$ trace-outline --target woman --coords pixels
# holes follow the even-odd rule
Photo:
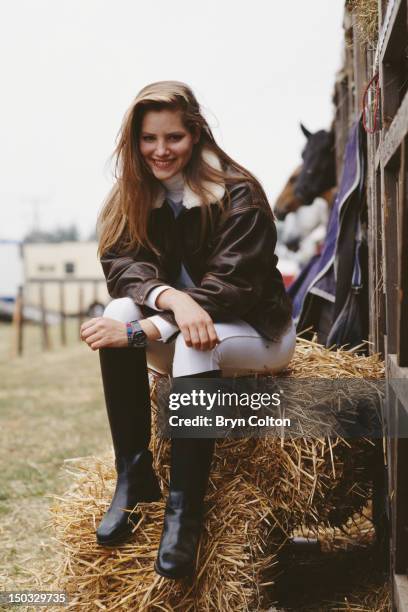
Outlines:
[[[129,536],[131,528],[125,508],[132,508],[138,503],[159,500],[160,491],[148,448],[150,439],[150,401],[146,360],[152,369],[178,377],[216,378],[222,374],[266,370],[278,373],[288,364],[294,351],[295,335],[291,317],[291,305],[286,295],[275,255],[276,233],[272,214],[264,192],[257,180],[218,146],[190,88],[179,82],[168,81],[151,84],[141,90],[124,119],[117,148],[117,181],[102,210],[99,221],[100,254],[109,292],[113,299],[102,317],[83,323],[80,336],[94,350],[99,350],[105,397],[116,457],[117,484],[113,500],[97,531],[97,541],[104,545],[115,545]],[[155,568],[158,573],[169,578],[181,578],[192,573],[202,523],[203,505],[214,445],[213,439],[173,439],[171,445],[170,484],[162,536]]]

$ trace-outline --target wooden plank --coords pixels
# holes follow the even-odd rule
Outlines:
[[[390,566],[393,573],[395,572],[395,559],[397,544],[396,531],[397,515],[396,517],[397,479],[397,470],[398,460],[397,445],[398,441],[395,436],[396,424],[396,409],[395,411],[396,402],[394,394],[388,390],[388,406],[390,422],[388,433],[388,438],[390,453],[389,457],[390,481],[389,495],[392,502],[391,509],[390,526],[391,530],[390,537]]]
[[[355,87],[353,67],[352,56],[353,54],[351,46],[350,48],[346,49],[347,60],[348,84],[348,118],[347,116],[348,124],[348,129],[346,134],[346,138],[354,120],[356,116],[356,104]]]
[[[395,437],[389,433],[395,431],[396,426],[395,419],[395,412],[394,408],[395,404],[395,394],[393,389],[389,384],[387,387],[387,400],[385,406],[385,429],[384,433],[386,437],[386,447],[387,465],[389,470],[388,479],[388,497],[391,502],[390,509],[391,513],[390,520],[390,526],[394,518],[394,503],[393,505],[395,490],[395,476],[396,472],[395,467],[395,446],[396,442]],[[390,547],[391,561],[391,566],[392,564],[393,550],[392,541]],[[392,540],[392,538],[394,531],[390,535]]]
[[[372,136],[367,135],[367,182],[366,191],[367,203],[368,229],[367,233],[368,249],[368,295],[373,297],[369,301],[369,332],[370,352],[377,352],[377,318],[376,313],[377,309],[376,290],[377,269],[376,268],[376,232],[377,228],[376,215],[376,185],[371,162],[373,155],[373,149],[374,145]]]
[[[382,64],[380,70],[380,78],[382,117],[383,140],[385,140],[385,134],[390,127],[398,111],[400,103],[399,84],[399,71],[393,62],[388,64]]]
[[[386,397],[384,405],[384,419],[386,424],[384,434],[390,437],[390,441],[397,437],[408,439],[408,383],[407,379],[396,378],[396,379],[388,378],[386,389]]]
[[[384,312],[383,303],[384,299],[383,290],[382,256],[381,188],[380,172],[375,163],[377,145],[381,132],[373,134],[367,134],[367,187],[366,191],[367,199],[368,225],[368,277],[369,313],[369,328],[370,352],[380,353],[384,357],[384,344],[383,340],[384,328]],[[373,61],[373,52],[367,52],[366,74],[371,73]]]
[[[408,268],[407,264],[408,244],[408,183],[407,179],[408,167],[408,138],[406,138],[401,150],[401,164],[399,178],[399,208],[398,212],[399,232],[399,237],[398,241],[399,249],[399,277],[398,281],[399,289],[398,316],[397,345],[398,364],[402,367],[408,367]]]
[[[399,13],[404,0],[389,0],[387,11],[384,21],[384,23],[379,35],[379,41],[378,41],[376,57],[377,62],[384,62],[384,57],[388,49],[391,37],[394,31],[395,26],[398,22]]]
[[[387,370],[389,378],[402,379],[408,379],[408,367],[400,367],[398,363],[396,354],[389,353],[387,356]]]
[[[367,200],[367,219],[368,223],[367,228],[368,258],[368,295],[374,297],[369,302],[369,336],[368,338],[370,343],[369,347],[370,353],[377,352],[377,339],[376,292],[375,292],[377,273],[376,266],[376,249],[375,249],[377,230],[376,209],[376,180],[374,167],[375,143],[375,139],[373,135],[367,133],[365,136],[366,140],[367,160],[366,198]],[[367,73],[371,66],[372,54],[367,53]]]
[[[394,569],[396,574],[406,574],[407,570],[408,546],[408,480],[406,477],[406,467],[408,464],[408,438],[398,438],[396,441],[396,454],[395,458],[396,462],[396,480],[394,492],[395,507],[394,526],[393,535],[394,533]]]
[[[375,348],[383,357],[385,356],[384,335],[386,331],[385,326],[385,287],[383,263],[383,235],[382,214],[381,191],[381,176],[379,171],[375,177],[375,225],[374,229],[375,233],[375,241],[374,245],[375,251],[375,277],[376,283],[374,291],[376,303],[376,341]]]
[[[45,284],[54,283],[59,283],[62,281],[65,283],[106,283],[103,275],[101,278],[89,277],[77,278],[79,277],[71,277],[73,278],[67,277],[62,279],[60,278],[44,277],[46,278],[38,277],[32,277],[28,279],[27,283],[47,283]]]
[[[353,67],[355,103],[355,108],[356,114],[362,110],[363,104],[362,105],[364,92],[368,82],[367,73],[367,59],[365,47],[361,42],[357,25],[358,21],[355,12],[352,16],[353,28]]]
[[[379,0],[378,3],[378,8],[379,12],[378,19],[378,25],[380,34],[379,38],[381,38],[381,32],[387,12],[387,9],[390,4],[388,0]]]
[[[393,397],[398,400],[403,410],[408,413],[408,393],[406,393],[406,389],[408,389],[408,368],[402,368],[398,365],[397,356],[396,354],[388,354],[386,359],[387,369],[387,375],[388,385],[387,389],[389,392],[391,387]],[[388,418],[393,418],[396,416],[391,414]],[[390,405],[386,406],[389,410]]]
[[[408,612],[408,577],[404,575],[394,575],[394,602],[397,612]]]
[[[380,173],[374,171],[375,139],[373,135],[367,134],[367,188],[366,192],[367,198],[368,228],[368,282],[369,308],[369,339],[371,343],[370,352],[379,353],[384,357],[384,345],[383,336],[385,331],[384,320],[384,287],[382,253],[382,232],[381,209],[381,188]]]
[[[375,167],[375,171],[378,172],[380,168],[381,158],[381,140],[380,142],[375,153],[374,163]]]
[[[394,168],[384,168],[382,182],[383,226],[384,230],[383,243],[385,262],[385,268],[384,272],[385,280],[386,302],[386,323],[388,350],[395,354],[397,349],[396,336],[396,321],[398,294],[398,260],[396,240],[397,236],[396,191],[396,172]]]
[[[407,392],[408,386],[408,382],[404,379],[397,378],[397,379],[388,381],[390,386],[391,386],[397,400],[398,400],[401,412],[401,418],[404,418],[404,426],[402,435],[406,435],[407,431],[407,427],[405,425],[408,421],[408,396]]]
[[[398,148],[401,144],[403,140],[407,135],[408,131],[408,92],[406,92],[403,100],[379,148],[379,153],[381,161],[384,165],[387,165],[395,154]]]
[[[386,290],[387,286],[387,271],[385,254],[387,245],[386,240],[386,210],[387,210],[385,202],[384,169],[380,164],[380,189],[381,225],[382,229],[381,236],[382,241],[381,250],[382,259],[381,262],[381,266],[383,278],[384,302],[384,341],[385,355],[388,355],[387,330],[387,294]]]
[[[341,176],[344,152],[349,126],[349,117],[350,113],[349,104],[349,80],[345,71],[342,71],[335,85],[336,99],[335,144],[336,156],[336,170],[337,182],[339,182]]]

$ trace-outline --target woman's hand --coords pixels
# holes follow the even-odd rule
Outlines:
[[[97,317],[83,323],[80,330],[80,336],[82,340],[86,342],[93,351],[107,347],[116,348],[124,347],[128,346],[126,323],[109,318]]]
[[[127,332],[126,323],[109,318],[101,317],[97,317],[83,323],[81,327],[80,338],[85,341],[92,350],[97,350],[101,348],[119,348],[128,346]],[[155,340],[160,337],[160,333],[156,326],[147,319],[138,321],[149,340]]]
[[[166,289],[157,298],[156,303],[159,308],[172,311],[187,346],[192,347],[196,349],[205,351],[213,349],[219,342],[213,322],[211,318],[205,310],[192,298],[187,294],[181,291],[174,289]]]

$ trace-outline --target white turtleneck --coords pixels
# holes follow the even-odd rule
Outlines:
[[[184,178],[182,172],[180,172],[168,179],[161,182],[164,187],[166,192],[166,197],[176,204],[182,202],[184,194]]]
[[[173,211],[176,219],[183,208],[184,186],[185,186],[183,174],[180,172],[169,179],[161,181],[166,193],[166,199]],[[168,322],[159,315],[154,315],[149,318],[152,322],[159,330],[161,334],[161,339],[163,342],[166,340],[178,330],[178,327]],[[150,291],[145,300],[147,305],[158,311],[163,311],[156,304],[157,297],[165,290],[171,288],[169,285],[162,285]],[[194,283],[182,263],[180,275],[175,286],[180,289],[184,287],[194,286]]]

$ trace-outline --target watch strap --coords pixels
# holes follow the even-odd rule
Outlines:
[[[147,337],[140,324],[138,320],[134,320],[126,323],[127,336],[128,342],[128,347],[142,347],[146,346],[147,341]]]

